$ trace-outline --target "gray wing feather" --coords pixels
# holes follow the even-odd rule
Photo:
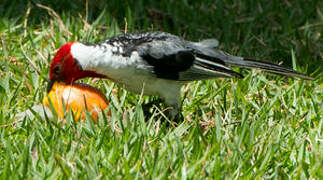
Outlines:
[[[214,39],[207,39],[203,40],[199,42],[193,43],[197,46],[207,48],[216,48],[219,44],[218,40]]]

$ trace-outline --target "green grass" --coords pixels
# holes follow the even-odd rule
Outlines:
[[[63,179],[71,177],[85,179],[104,178],[119,179],[150,178],[158,179],[176,178],[189,179],[231,179],[235,178],[248,179],[323,179],[323,57],[323,2],[318,0],[310,1],[216,1],[206,0],[202,2],[182,0],[164,1],[89,1],[87,10],[85,1],[32,1],[28,3],[22,0],[13,1],[5,0],[0,3],[0,179],[14,178],[25,179]],[[154,101],[154,97],[143,97],[128,92],[103,79],[93,83],[91,78],[82,81],[103,90],[110,102],[112,117],[101,117],[98,124],[92,124],[90,118],[81,123],[74,123],[71,114],[67,115],[65,123],[39,118],[27,118],[22,122],[17,122],[16,114],[27,110],[32,106],[40,103],[45,93],[50,63],[57,49],[66,42],[78,40],[96,42],[123,32],[126,28],[128,32],[152,30],[161,30],[173,33],[191,40],[199,40],[205,38],[217,38],[220,42],[219,48],[233,54],[278,62],[309,74],[316,79],[312,81],[306,81],[267,74],[257,71],[243,71],[245,79],[219,79],[191,83],[183,88],[183,113],[186,119],[176,127],[169,126],[157,107],[151,107],[151,115],[144,117],[142,104]],[[36,6],[40,2],[53,10]]]

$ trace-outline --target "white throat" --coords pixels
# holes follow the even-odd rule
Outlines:
[[[139,69],[143,67],[140,66],[145,66],[146,64],[142,62],[137,52],[133,52],[130,57],[125,57],[119,54],[114,53],[118,48],[110,44],[90,45],[86,45],[79,42],[75,42],[71,47],[71,53],[74,58],[78,61],[83,70],[87,70],[96,72],[107,76],[113,79],[125,78],[136,71],[139,67]],[[118,51],[122,50],[120,47]],[[122,76],[125,75],[125,77]]]
[[[111,51],[107,50],[109,48],[105,48],[95,45],[86,45],[82,43],[78,42],[75,43],[71,45],[71,53],[73,57],[77,60],[83,69],[84,70],[88,70],[95,71],[101,66],[105,59],[110,59],[108,58],[112,55]]]

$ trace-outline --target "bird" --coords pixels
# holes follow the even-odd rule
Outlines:
[[[269,62],[262,61],[231,55],[221,50],[215,49],[219,42],[214,39],[207,39],[197,42],[193,42],[167,32],[151,31],[152,32],[131,33],[121,34],[100,42],[95,43],[76,41],[66,43],[59,49],[51,62],[47,90],[49,92],[56,81],[70,84],[80,79],[88,77],[104,78],[110,80],[129,91],[136,93],[147,95],[158,95],[170,108],[168,114],[168,118],[174,120],[178,118],[181,113],[181,99],[180,95],[181,87],[189,82],[217,78],[244,78],[242,74],[233,70],[232,67],[249,68],[257,68],[272,73],[302,78],[303,79],[309,80],[313,79],[309,76],[286,67]]]

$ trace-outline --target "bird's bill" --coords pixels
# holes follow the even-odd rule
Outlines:
[[[55,80],[51,79],[53,80],[49,80],[47,86],[47,92],[48,94],[51,90],[55,82]]]

